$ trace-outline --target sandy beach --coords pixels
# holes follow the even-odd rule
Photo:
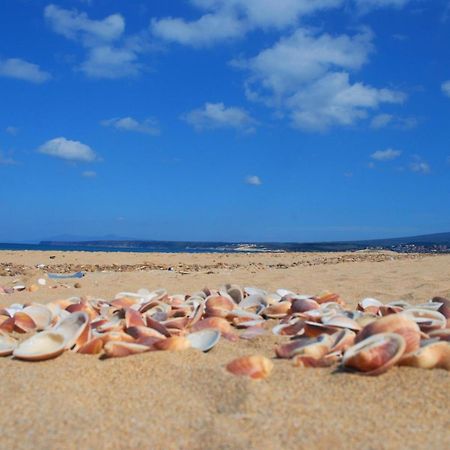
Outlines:
[[[279,448],[442,449],[450,447],[450,374],[443,369],[425,370],[397,366],[379,377],[366,377],[329,368],[312,369],[294,367],[291,361],[274,359],[274,345],[282,339],[269,332],[255,340],[232,342],[222,339],[212,351],[205,354],[192,350],[180,352],[152,352],[125,358],[101,360],[97,357],[67,352],[57,359],[36,363],[28,363],[8,358],[0,358],[0,392],[4,414],[0,415],[1,448],[70,449],[80,448],[131,449],[270,449]],[[283,287],[299,293],[318,294],[326,290],[338,293],[353,308],[364,297],[374,297],[384,302],[401,299],[420,304],[435,296],[450,297],[450,255],[398,254],[389,252],[258,254],[177,254],[2,251],[0,255],[0,286],[11,286],[15,280],[30,285],[45,272],[67,273],[82,270],[87,272],[82,279],[50,281],[35,292],[24,291],[0,296],[0,306],[14,303],[43,302],[74,296],[90,295],[107,299],[122,291],[134,291],[144,287],[151,290],[163,287],[171,293],[190,293],[206,286],[215,288],[229,282],[271,290]],[[274,369],[269,379],[255,381],[230,375],[224,367],[234,357],[259,353],[273,359]]]

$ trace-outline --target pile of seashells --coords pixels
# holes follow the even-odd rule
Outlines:
[[[426,303],[412,306],[403,300],[384,304],[375,299],[367,298],[358,303],[357,310],[349,310],[338,294],[330,293],[319,296],[299,295],[285,289],[270,293],[261,289],[228,284],[218,290],[204,289],[191,295],[180,294],[170,295],[163,289],[152,291],[141,289],[136,293],[120,291],[113,300],[75,297],[43,304],[16,304],[0,309],[0,355],[31,361],[39,361],[57,357],[67,350],[84,354],[99,355],[103,358],[120,357],[151,351],[195,349],[205,352],[213,348],[222,337],[234,342],[240,339],[253,339],[270,331],[286,341],[275,347],[275,357],[293,360],[294,367],[327,367],[339,364],[341,368],[367,375],[379,375],[396,364],[424,368],[442,368],[450,371],[450,300],[438,296]],[[265,356],[253,355],[235,359],[225,367],[229,372],[257,379],[268,377],[273,367],[273,362]]]

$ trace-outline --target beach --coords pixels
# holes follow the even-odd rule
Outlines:
[[[270,449],[279,448],[442,449],[450,447],[450,373],[442,369],[426,370],[398,366],[377,377],[367,377],[330,368],[297,368],[288,360],[275,359],[274,346],[283,339],[270,333],[270,326],[266,334],[253,340],[233,342],[223,339],[207,354],[190,349],[182,352],[151,352],[124,358],[101,360],[96,356],[66,352],[57,359],[34,363],[0,357],[0,392],[3,409],[0,419],[2,434],[1,448],[70,449],[80,448],[135,449]],[[65,273],[85,271],[82,279],[51,280],[33,292],[26,291],[0,295],[0,306],[16,303],[45,302],[76,296],[90,296],[111,299],[120,291],[165,288],[170,294],[194,292],[205,287],[217,288],[226,283],[260,287],[268,291],[284,288],[303,294],[320,294],[325,291],[337,292],[353,309],[361,298],[374,297],[384,302],[402,299],[414,304],[422,303],[435,296],[450,297],[450,255],[398,254],[393,252],[220,254],[189,254],[2,251],[0,255],[0,287],[21,283],[31,286],[46,272]],[[237,356],[256,354],[271,358],[275,366],[268,379],[257,381],[231,375],[225,369],[226,364]]]

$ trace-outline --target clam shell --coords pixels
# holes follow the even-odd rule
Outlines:
[[[153,346],[156,350],[171,351],[176,351],[185,350],[191,347],[190,341],[187,337],[179,336],[172,336],[172,337],[164,339],[154,343]]]
[[[66,348],[70,348],[77,344],[78,345],[82,345],[88,341],[90,333],[89,322],[88,316],[86,312],[77,312],[71,314],[56,325],[53,329],[54,332],[61,334],[64,336]]]
[[[317,309],[321,308],[320,307],[319,303],[312,299],[306,299],[298,298],[293,300],[292,305],[292,311],[293,313],[297,312],[301,313],[312,310]]]
[[[382,302],[374,298],[365,298],[359,302],[357,308],[361,311],[373,314],[377,314],[378,313],[381,306],[383,306]]]
[[[315,338],[309,338],[303,337],[293,340],[288,343],[277,346],[274,350],[278,358],[291,358],[294,356],[299,354],[313,357],[314,358],[321,358],[329,352],[334,342],[333,338],[328,335],[322,335]]]
[[[11,355],[18,344],[17,340],[7,335],[0,334],[0,357]]]
[[[97,337],[82,345],[77,351],[78,353],[85,354],[97,354],[101,352],[103,348],[104,344],[102,337]]]
[[[450,343],[442,341],[433,342],[421,348],[413,353],[405,355],[400,361],[400,365],[416,367],[425,369],[442,368],[446,370],[450,370]]]
[[[448,319],[450,318],[450,300],[446,298],[442,297],[434,297],[431,302],[438,302],[443,304],[440,306],[438,311],[442,314]]]
[[[354,331],[360,331],[362,327],[354,320],[344,315],[337,314],[329,318],[323,319],[323,323],[327,326],[331,326],[339,328],[343,328],[348,329]]]
[[[265,378],[269,376],[273,368],[273,363],[267,358],[263,356],[258,355],[254,356],[246,356],[238,358],[234,360],[227,364],[226,369],[234,375],[247,376],[253,379],[257,380]]]
[[[416,322],[422,331],[427,332],[438,329],[446,328],[447,320],[444,315],[437,311],[432,310],[428,309],[414,308],[409,308],[402,313],[409,317]]]
[[[356,370],[365,375],[378,375],[386,371],[401,359],[404,353],[406,346],[405,339],[401,335],[394,333],[380,333],[371,336],[361,341],[357,344],[347,349],[343,357],[342,363],[344,367]]]
[[[14,330],[20,333],[26,333],[31,331],[35,329],[36,325],[32,318],[27,314],[22,311],[17,311],[14,315]]]
[[[52,319],[52,313],[49,308],[43,305],[39,304],[33,304],[26,307],[21,311],[24,313],[31,317],[31,318],[36,325],[36,329],[39,331],[44,329],[48,327],[51,323]]]
[[[186,336],[186,337],[190,343],[190,346],[205,352],[209,351],[211,349],[219,342],[221,335],[220,331],[212,329],[205,329],[200,331],[192,333]]]
[[[20,343],[13,352],[13,356],[19,359],[31,361],[37,361],[50,359],[58,356],[62,354],[66,347],[66,340],[64,335],[58,332],[48,330],[35,334],[30,338]]]
[[[104,345],[105,357],[123,357],[135,354],[143,353],[144,352],[149,351],[149,347],[144,345],[134,343],[124,342],[110,341]]]
[[[412,318],[402,314],[393,314],[385,316],[366,325],[356,336],[355,342],[358,343],[371,336],[381,333],[396,333],[400,335],[405,339],[406,345],[405,353],[409,353],[418,349],[420,345],[421,333],[419,327]]]
[[[231,311],[237,306],[235,302],[230,297],[222,295],[216,296],[218,295],[214,295],[207,298],[205,302],[205,316],[210,317],[226,317],[229,313]]]

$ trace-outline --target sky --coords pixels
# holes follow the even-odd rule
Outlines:
[[[0,242],[36,241],[66,235],[87,238],[109,236],[163,240],[266,241],[299,242],[390,237],[450,231],[450,1],[444,0],[72,0],[54,2],[35,0],[5,0],[0,3]]]

